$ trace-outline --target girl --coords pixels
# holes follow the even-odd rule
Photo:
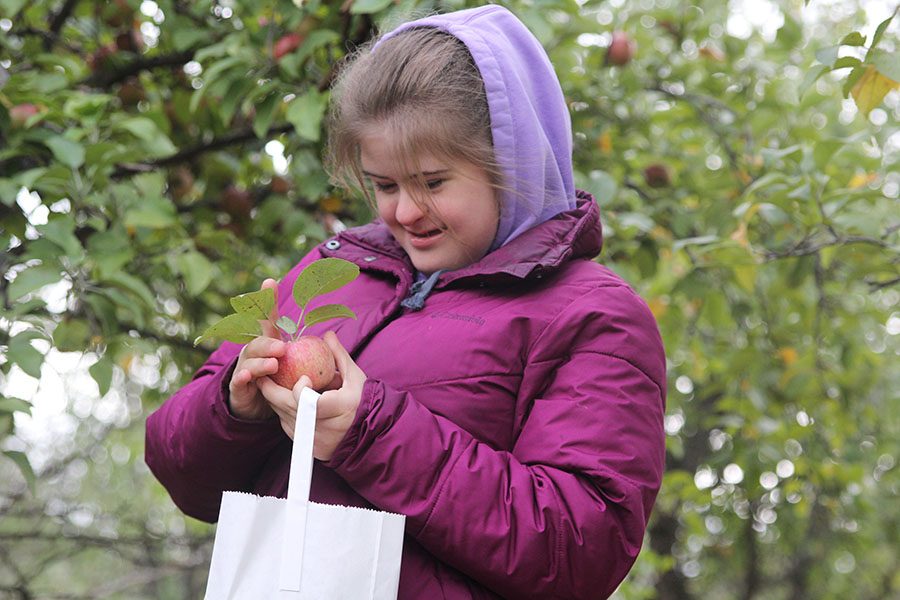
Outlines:
[[[570,123],[561,88],[543,49],[522,23],[501,6],[488,6],[406,23],[354,58],[335,87],[329,132],[329,166],[336,181],[362,186],[378,211],[377,221],[345,232],[318,247],[277,284],[278,313],[298,317],[290,292],[298,272],[315,259],[332,256],[357,263],[362,275],[327,299],[353,307],[359,319],[341,321],[324,336],[337,361],[339,377],[319,401],[311,498],[316,502],[375,507],[407,515],[399,598],[600,598],[610,595],[635,561],[662,475],[664,455],[665,358],[655,321],[643,301],[614,273],[591,260],[602,248],[598,206],[588,194],[574,190]],[[214,522],[224,489],[285,496],[297,392],[310,382],[303,377],[292,392],[271,381],[284,346],[273,330],[246,345],[223,343],[191,381],[148,419],[146,461],[184,513]]]

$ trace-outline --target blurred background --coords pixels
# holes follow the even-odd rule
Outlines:
[[[648,302],[660,323],[669,361],[667,474],[640,558],[615,599],[900,598],[898,467],[900,436],[900,221],[898,16],[895,1],[832,0],[630,1],[509,0],[503,3],[519,15],[545,45],[559,73],[573,119],[577,184],[595,194],[605,219],[605,248],[599,259],[625,277]],[[348,50],[409,15],[474,6],[479,2],[398,0],[145,1],[0,0],[0,517],[0,599],[202,598],[214,528],[181,515],[143,464],[143,420],[201,364],[211,349],[191,344],[207,325],[228,312],[228,297],[257,289],[264,277],[279,277],[318,241],[372,217],[364,204],[331,188],[321,165],[322,119],[336,65]]]

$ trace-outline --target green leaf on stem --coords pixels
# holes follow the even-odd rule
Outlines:
[[[287,334],[292,336],[296,333],[298,329],[297,325],[291,318],[286,316],[282,316],[275,322],[276,326]]]
[[[305,315],[304,322],[304,326],[306,327],[329,320],[337,318],[356,318],[355,313],[346,306],[339,304],[328,304],[316,308],[310,311]]]
[[[15,301],[27,294],[35,291],[47,285],[60,281],[61,277],[61,272],[59,268],[51,265],[38,265],[19,272],[16,277],[9,285],[8,289],[9,299]]]
[[[353,281],[359,274],[359,267],[348,261],[336,258],[324,258],[316,261],[307,266],[296,279],[293,289],[293,297],[299,307],[304,310],[311,299],[323,294],[333,291]]]
[[[112,361],[108,356],[104,356],[89,368],[89,372],[98,385],[99,393],[101,397],[106,395],[110,387],[113,371]]]
[[[275,303],[274,289],[270,288],[266,288],[258,291],[248,293],[233,297],[230,300],[231,305],[237,313],[247,314],[258,320],[268,319]]]
[[[17,466],[21,472],[32,494],[35,494],[35,483],[36,479],[35,474],[26,454],[23,452],[11,450],[7,450],[2,453],[13,461]]]
[[[211,339],[220,339],[241,344],[246,343],[259,336],[261,332],[258,321],[253,315],[246,313],[236,313],[225,317],[208,328],[198,337],[194,341],[194,346],[198,345],[201,341]]]

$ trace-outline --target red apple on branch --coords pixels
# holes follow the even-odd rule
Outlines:
[[[632,59],[636,50],[636,45],[624,31],[615,31],[612,35],[612,40],[607,50],[606,59],[607,64],[619,66],[627,65]]]
[[[643,173],[645,181],[650,188],[659,188],[668,187],[671,183],[671,177],[668,168],[664,165],[657,162],[646,167]]]
[[[41,110],[35,104],[29,103],[23,103],[21,104],[15,105],[9,109],[9,114],[12,128],[24,128],[31,117],[38,114]]]
[[[295,32],[284,34],[275,42],[273,50],[273,57],[277,61],[287,54],[291,53],[299,47],[303,40],[303,36]]]

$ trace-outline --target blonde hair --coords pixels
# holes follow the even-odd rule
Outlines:
[[[462,160],[485,169],[498,200],[503,178],[493,148],[489,108],[483,80],[473,58],[463,42],[442,30],[417,26],[379,42],[372,42],[349,57],[340,72],[333,89],[327,129],[329,133],[325,161],[333,183],[347,189],[359,188],[372,206],[373,202],[362,170],[359,153],[360,141],[372,127],[384,127],[395,144],[389,150],[405,173],[421,174],[418,157],[428,155],[440,160]],[[428,198],[427,183],[418,175],[415,179],[416,201],[421,203]]]

